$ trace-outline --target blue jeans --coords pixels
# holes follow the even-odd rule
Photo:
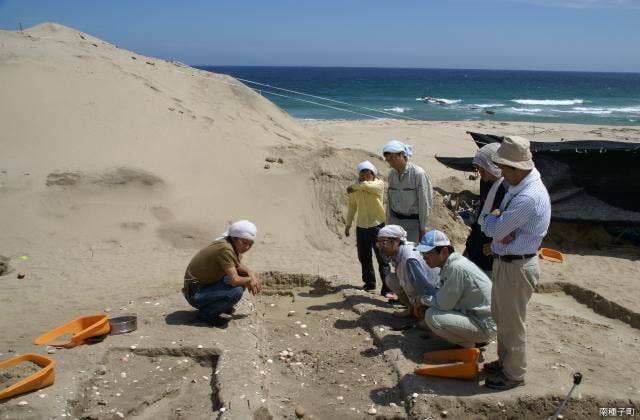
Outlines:
[[[239,286],[233,286],[229,284],[228,276],[225,275],[222,279],[215,283],[197,289],[190,295],[185,293],[185,298],[189,304],[198,310],[198,316],[206,320],[213,318],[226,311],[234,307],[240,300],[245,290]]]
[[[374,253],[378,264],[378,269],[382,285],[381,293],[383,295],[390,291],[385,282],[386,277],[391,272],[389,260],[381,254],[376,244],[377,237],[380,230],[385,224],[367,228],[356,227],[356,241],[358,256],[362,269],[362,280],[364,284],[364,288],[370,290],[376,288],[376,281],[375,272],[372,259]]]

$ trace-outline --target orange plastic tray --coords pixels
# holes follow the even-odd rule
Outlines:
[[[22,355],[0,362],[0,370],[14,366],[27,361],[35,363],[43,368],[9,387],[0,391],[0,401],[20,394],[46,387],[54,383],[55,377],[55,370],[54,372],[55,363],[52,359],[35,353],[31,353]]]
[[[466,349],[457,349],[428,352],[424,354],[424,358],[427,365],[415,369],[416,374],[441,377],[467,379],[472,379],[476,377],[478,373],[478,359],[481,351],[477,348],[470,348]],[[436,361],[442,361],[451,359],[452,363],[442,364],[427,364]]]
[[[558,263],[562,263],[564,260],[563,254],[558,251],[548,248],[540,248],[539,253],[539,258],[549,261]]]
[[[37,338],[34,343],[38,345],[48,345],[58,347],[71,348],[83,343],[87,338],[109,334],[110,326],[108,322],[109,315],[103,314],[99,315],[92,315],[79,318],[69,322],[46,333]],[[73,334],[70,340],[59,342],[53,340],[67,334]]]

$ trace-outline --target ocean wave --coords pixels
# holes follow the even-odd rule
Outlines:
[[[512,107],[508,109],[516,113],[522,113],[533,114],[537,113],[542,112],[542,109],[538,108],[520,108]]]
[[[416,98],[417,101],[421,101],[425,102],[434,103],[442,105],[448,105],[455,104],[460,102],[462,101],[458,99],[454,99],[438,98],[425,96],[425,97]]]
[[[611,110],[615,112],[626,113],[640,113],[640,106],[630,106],[628,107],[616,107],[609,108],[607,109]]]
[[[471,104],[470,107],[483,108],[501,107],[505,105],[501,103],[490,103],[488,104]]]
[[[573,107],[575,108],[562,110],[558,109],[552,109],[551,111],[563,113],[578,114],[603,115],[609,115],[613,113],[613,111],[609,109],[599,108],[577,107]]]
[[[584,100],[582,99],[562,100],[544,99],[540,100],[532,99],[515,99],[510,101],[513,102],[524,105],[556,105],[554,106],[563,105],[574,105],[583,104]]]
[[[601,107],[574,107],[569,110],[564,110],[556,109],[552,111],[566,113],[579,113],[599,115],[607,115],[615,113],[632,114],[640,114],[640,106],[630,106],[626,107],[609,107],[605,108]]]
[[[412,108],[408,107],[393,107],[391,108],[383,108],[383,111],[400,113],[404,113],[404,112],[412,110]]]

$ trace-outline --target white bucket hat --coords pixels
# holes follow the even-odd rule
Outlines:
[[[496,153],[492,158],[493,162],[519,169],[526,170],[530,170],[535,167],[530,149],[530,141],[524,138],[517,136],[512,136],[510,137],[505,137]]]

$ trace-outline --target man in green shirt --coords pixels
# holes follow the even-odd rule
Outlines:
[[[443,232],[436,230],[431,230],[424,235],[416,249],[421,253],[428,266],[432,268],[440,267],[440,287],[434,295],[423,295],[420,304],[415,307],[416,316],[420,317],[424,316],[425,322],[434,333],[449,342],[466,348],[482,346],[496,337],[496,326],[491,317],[491,281],[483,271],[472,262],[454,250],[449,239]]]
[[[240,300],[246,288],[254,295],[260,291],[261,287],[260,282],[246,265],[241,262],[241,256],[250,249],[255,241],[257,230],[254,224],[247,220],[242,220],[232,224],[227,231],[209,245],[201,250],[193,257],[186,270],[184,278],[184,285],[182,291],[188,303],[198,310],[198,316],[211,324],[221,326],[229,320],[219,316],[223,313],[230,314],[234,312],[234,307]]]

